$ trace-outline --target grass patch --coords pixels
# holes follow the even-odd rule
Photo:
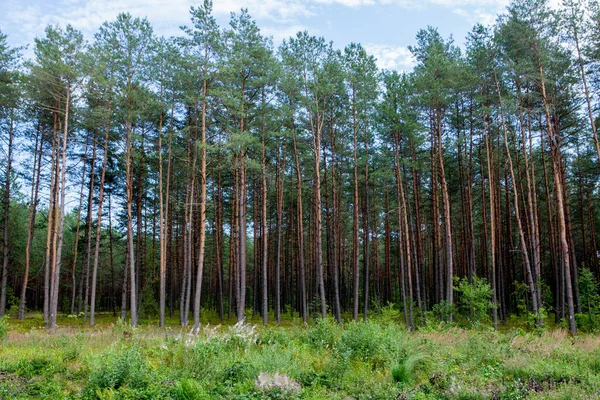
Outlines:
[[[35,315],[22,322],[10,320],[5,340],[0,347],[0,398],[23,399],[37,398],[102,399],[391,399],[439,399],[600,398],[600,338],[590,333],[573,338],[558,328],[532,332],[512,328],[501,332],[444,325],[407,333],[402,324],[384,313],[368,322],[338,324],[333,319],[316,320],[307,325],[291,320],[283,326],[233,325],[208,323],[203,325],[200,333],[192,335],[189,330],[177,327],[173,321],[164,330],[150,323],[133,329],[104,314],[95,328],[79,325],[81,321],[65,320],[54,335],[34,326]]]

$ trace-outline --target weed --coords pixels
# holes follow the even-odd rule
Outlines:
[[[3,316],[4,317],[0,317],[0,344],[3,344],[6,340],[9,328],[8,314]]]

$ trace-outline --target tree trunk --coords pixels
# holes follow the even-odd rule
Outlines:
[[[58,306],[59,283],[62,258],[62,247],[64,235],[66,193],[67,153],[67,145],[70,99],[71,91],[70,82],[67,82],[66,93],[64,116],[64,129],[62,137],[62,147],[60,150],[61,161],[60,159],[60,179],[58,183],[60,190],[58,194],[60,194],[58,212],[58,227],[56,244],[55,261],[50,276],[50,298],[48,316],[48,328],[52,331],[56,329]]]
[[[14,134],[14,109],[11,109],[10,125],[9,129],[6,173],[5,177],[4,202],[3,253],[3,260],[1,284],[0,295],[0,317],[4,316],[6,312],[6,304],[7,284],[8,274],[9,252],[9,227],[10,205],[11,183],[13,142]]]
[[[299,267],[298,271],[299,275],[298,279],[300,287],[300,310],[304,323],[307,323],[308,319],[307,309],[306,288],[306,279],[304,253],[303,215],[302,190],[302,176],[295,134],[293,134],[293,140],[295,161],[297,180],[297,199],[296,203],[297,211],[297,227],[296,227],[298,238],[298,259]]]
[[[27,242],[25,250],[25,267],[22,287],[20,296],[19,307],[19,311],[18,320],[24,320],[25,316],[26,294],[28,283],[32,247],[35,230],[35,222],[37,211],[41,171],[41,163],[43,148],[43,137],[42,128],[39,126],[36,135],[36,142],[34,152],[34,161],[31,191],[31,199],[29,207],[29,218]]]
[[[206,171],[207,159],[206,142],[206,128],[207,86],[208,84],[206,78],[203,81],[203,93],[201,129],[201,159],[200,182],[200,217],[198,254],[196,280],[196,287],[194,301],[194,331],[199,331],[200,320],[200,307],[202,280],[205,260],[206,221],[207,172]]]
[[[108,119],[105,132],[104,145],[104,155],[102,167],[101,176],[99,187],[99,194],[97,216],[97,221],[95,243],[94,259],[92,275],[91,299],[90,302],[90,326],[93,327],[95,323],[95,312],[96,290],[100,246],[102,217],[104,190],[104,185],[108,160],[108,149],[110,129],[110,121],[111,107],[109,103],[108,112]]]

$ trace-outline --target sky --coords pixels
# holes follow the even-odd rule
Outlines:
[[[466,36],[475,23],[491,24],[506,7],[508,0],[213,0],[213,14],[222,27],[227,26],[231,12],[238,12],[242,8],[247,8],[264,35],[272,37],[275,45],[299,31],[306,30],[312,35],[321,36],[333,42],[336,48],[342,48],[352,42],[359,42],[376,58],[380,68],[402,70],[410,70],[414,62],[407,47],[415,44],[415,37],[418,30],[430,26],[436,27],[444,37],[453,36],[456,43],[462,46]],[[134,16],[147,17],[157,35],[171,36],[180,34],[180,26],[190,24],[189,13],[190,6],[199,4],[199,0],[0,0],[0,30],[8,36],[8,43],[12,46],[30,46],[23,52],[26,57],[31,56],[34,37],[43,37],[46,24],[71,25],[82,32],[87,40],[92,41],[94,33],[104,21],[113,21],[119,12],[129,12]]]

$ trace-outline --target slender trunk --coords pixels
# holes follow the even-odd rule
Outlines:
[[[534,207],[534,195],[532,187],[535,181],[532,169],[533,162],[530,168],[529,157],[527,150],[527,138],[524,119],[523,112],[519,111],[522,145],[522,152],[525,163],[525,167],[527,194],[527,213],[529,225],[529,237],[531,244],[531,254],[532,270],[536,292],[538,309],[542,307],[542,303],[540,283],[540,275],[541,259],[540,248],[536,228],[536,215]],[[521,96],[521,90],[518,78],[516,83],[519,102],[519,110],[523,108]],[[538,324],[542,325],[543,321],[539,319]]]
[[[115,281],[114,260],[113,243],[112,220],[112,203],[110,194],[109,192],[108,201],[108,219],[109,227],[108,225],[109,243],[109,255],[110,259],[111,281],[111,291],[112,305],[113,317],[116,317],[116,302]]]
[[[91,298],[90,303],[90,326],[94,327],[95,321],[95,311],[96,293],[97,277],[99,261],[99,257],[101,234],[102,212],[103,208],[104,188],[105,179],[108,160],[108,148],[110,129],[110,122],[111,106],[109,102],[108,111],[108,119],[105,131],[104,146],[104,154],[99,189],[99,193],[96,228],[95,244],[93,268],[92,275]]]
[[[368,167],[369,151],[368,133],[365,131],[365,152],[367,159],[364,172],[365,178],[365,182],[364,186],[365,188],[363,210],[363,227],[364,231],[363,248],[364,277],[363,286],[363,294],[364,298],[363,311],[363,321],[366,322],[367,318],[369,299],[370,268],[370,260],[369,243],[370,239],[369,214],[369,171]]]
[[[486,156],[488,175],[489,194],[490,212],[490,231],[491,237],[490,241],[491,247],[491,277],[490,281],[492,289],[492,302],[493,306],[492,310],[494,329],[498,330],[497,300],[496,277],[496,231],[495,194],[493,164],[491,149],[487,119],[485,118],[485,136]]]
[[[161,98],[159,115],[158,142],[158,177],[159,199],[159,327],[163,328],[165,324],[166,292],[166,255],[167,243],[166,226],[165,200],[163,188],[164,184],[162,152],[162,131],[163,123],[162,86],[161,88]],[[175,101],[173,100],[171,111],[171,122],[173,117]],[[166,202],[168,205],[168,197],[167,195]],[[168,185],[168,175],[166,184]],[[169,153],[169,162],[171,157]]]
[[[121,310],[120,317],[122,321],[125,321],[127,314],[127,299],[128,279],[129,257],[129,246],[126,244],[125,264],[124,262],[123,277],[122,287],[121,300]]]
[[[554,148],[553,155],[553,170],[554,174],[557,203],[559,228],[559,240],[562,258],[565,270],[566,299],[567,301],[569,330],[572,336],[577,333],[575,318],[575,314],[573,292],[571,277],[570,252],[567,234],[564,199],[565,194],[560,166],[561,153],[560,148],[560,138],[555,134],[551,119],[548,99],[546,94],[545,79],[544,73],[540,57],[536,51],[538,68],[540,76],[540,85],[547,126],[547,132],[550,144]]]
[[[262,105],[263,111],[262,115],[261,156],[262,199],[261,200],[262,207],[261,220],[262,258],[261,262],[262,266],[262,311],[263,325],[267,325],[268,321],[268,250],[267,221],[267,190],[266,167],[265,142],[266,138],[265,115],[265,92],[263,87],[262,94]]]
[[[69,112],[71,89],[70,82],[67,82],[66,93],[64,116],[64,129],[62,137],[62,142],[60,168],[59,192],[58,223],[55,258],[54,267],[50,277],[51,279],[51,286],[48,319],[48,328],[52,331],[56,329],[58,306],[59,283],[62,257],[62,247],[64,235],[65,210],[66,198],[66,193],[67,153],[67,145],[69,116]]]
[[[93,207],[93,198],[95,179],[96,142],[96,138],[94,136],[94,141],[93,154],[91,162],[88,197],[86,224],[86,260],[85,283],[85,297],[83,300],[84,312],[83,321],[86,322],[88,315],[88,307],[90,283],[90,274],[91,252]],[[81,294],[84,288],[80,288],[80,292]],[[82,272],[82,278],[83,276],[83,270]]]
[[[237,306],[237,318],[238,322],[245,322],[245,316],[246,282],[246,241],[247,237],[246,216],[246,169],[244,155],[240,151],[239,162],[239,191],[237,208],[238,206],[238,243],[238,271],[239,277],[238,281],[239,289],[239,294]]]
[[[275,279],[275,317],[278,325],[280,324],[281,300],[281,268],[282,236],[282,221],[283,199],[283,192],[285,180],[285,166],[286,148],[284,143],[282,158],[278,158],[277,171],[277,202],[276,221],[277,239],[276,250]]]
[[[395,168],[397,187],[398,217],[398,223],[399,231],[403,231],[404,239],[404,244],[400,239],[399,246],[405,248],[399,252],[401,258],[404,251],[406,258],[406,263],[404,267],[406,282],[403,280],[401,284],[406,286],[408,290],[408,297],[405,301],[405,312],[408,305],[408,315],[405,315],[407,329],[412,330],[415,328],[412,302],[413,298],[412,289],[412,256],[410,241],[409,227],[407,213],[407,204],[404,192],[402,174],[401,176],[399,149],[399,132],[395,131]]]
[[[219,317],[222,321],[224,317],[223,284],[223,223],[223,197],[221,181],[221,172],[220,168],[217,173],[216,191],[214,208],[215,208],[215,247],[217,276],[217,285],[218,307]],[[220,166],[220,151],[217,157],[218,169]]]
[[[414,203],[416,234],[415,233],[416,248],[415,271],[417,276],[423,276],[425,268],[423,267],[425,265],[425,257],[423,249],[423,241],[421,229],[421,219],[419,187],[420,185],[418,170],[413,166],[412,171],[413,195]],[[419,291],[422,293],[419,299],[420,311],[423,323],[425,323],[426,299],[427,297],[424,289]],[[414,142],[410,138],[410,143],[411,157],[415,165],[416,163],[416,153],[414,147]]]
[[[353,254],[352,258],[354,283],[353,300],[353,317],[354,321],[358,321],[359,300],[359,284],[360,280],[359,275],[359,198],[358,167],[358,142],[357,138],[358,134],[358,122],[356,116],[356,110],[353,106],[353,157],[354,165],[353,169],[354,189],[353,216]]]
[[[302,190],[302,176],[295,134],[293,134],[293,141],[296,170],[297,180],[297,199],[296,203],[297,211],[297,227],[296,227],[298,238],[298,259],[299,267],[298,271],[299,275],[298,279],[300,287],[300,310],[304,323],[308,322],[306,291],[306,279],[304,253],[303,215]]]
[[[339,267],[339,248],[338,244],[340,237],[338,230],[339,220],[338,194],[336,182],[335,161],[335,132],[334,125],[332,122],[331,133],[331,175],[332,197],[332,240],[333,244],[332,249],[333,253],[332,257],[333,273],[333,307],[334,315],[338,323],[342,323],[341,314],[340,296]]]
[[[79,206],[77,210],[77,218],[75,238],[74,251],[71,273],[72,285],[72,289],[71,306],[70,313],[72,316],[75,312],[75,304],[77,287],[76,282],[76,270],[78,257],[79,237],[81,218],[81,211],[83,203],[83,194],[85,186],[85,182],[87,162],[88,142],[88,138],[86,138],[86,143],[83,160],[82,174],[79,198]]]
[[[8,274],[9,252],[9,225],[10,205],[12,162],[13,143],[14,135],[14,109],[11,109],[10,125],[9,129],[6,173],[5,177],[4,202],[3,253],[2,279],[0,293],[0,317],[4,316],[6,312],[6,299]]]
[[[207,184],[206,161],[207,156],[206,145],[206,123],[207,91],[207,80],[204,78],[203,85],[202,119],[201,122],[201,158],[200,181],[200,209],[198,259],[197,264],[196,285],[194,301],[194,330],[198,331],[200,322],[200,307],[202,280],[205,260],[206,221]]]
[[[442,119],[441,110],[437,109],[437,124],[436,124],[438,152],[442,195],[442,200],[444,215],[444,224],[446,267],[446,297],[445,299],[449,305],[453,305],[453,254],[452,235],[451,212],[451,207],[448,188],[446,178],[445,169],[442,146]],[[452,314],[448,317],[452,320]]]
[[[55,240],[55,223],[56,219],[58,172],[58,135],[57,131],[58,127],[58,117],[55,113],[54,118],[54,123],[52,139],[51,162],[51,178],[49,194],[49,200],[46,243],[44,281],[44,301],[43,308],[44,322],[48,324],[49,318],[50,288],[50,272],[53,267],[54,260]]]
[[[130,323],[133,328],[137,325],[137,302],[136,279],[136,262],[134,250],[133,231],[133,216],[132,212],[133,194],[133,173],[132,168],[133,148],[131,123],[128,121],[126,125],[126,142],[125,146],[126,150],[125,156],[126,166],[126,198],[127,226],[127,238],[129,271],[130,289]]]
[[[22,287],[20,296],[19,307],[19,312],[18,319],[23,320],[25,316],[26,294],[28,283],[32,247],[35,230],[35,222],[37,211],[41,171],[41,164],[43,148],[43,137],[42,128],[38,127],[34,152],[34,162],[33,171],[34,171],[32,179],[30,209],[27,242],[25,250],[25,267]]]
[[[537,318],[538,312],[538,298],[535,286],[533,274],[527,245],[520,212],[518,186],[513,166],[512,158],[509,146],[508,130],[506,126],[504,110],[499,83],[497,77],[495,81],[499,103],[501,111],[501,118],[504,137],[504,145],[508,161],[509,170],[512,183],[514,199],[515,217],[517,222],[522,255],[526,270],[526,276],[531,296],[533,311]],[[536,319],[536,324],[540,324],[539,319]]]
[[[316,130],[314,130],[313,139],[313,145],[315,161],[314,165],[315,169],[314,195],[315,199],[314,211],[315,231],[315,256],[317,279],[320,301],[321,315],[324,320],[326,317],[326,304],[322,255],[322,223],[321,200],[320,157],[321,140],[320,138],[321,128],[320,126],[322,122],[318,122]]]

